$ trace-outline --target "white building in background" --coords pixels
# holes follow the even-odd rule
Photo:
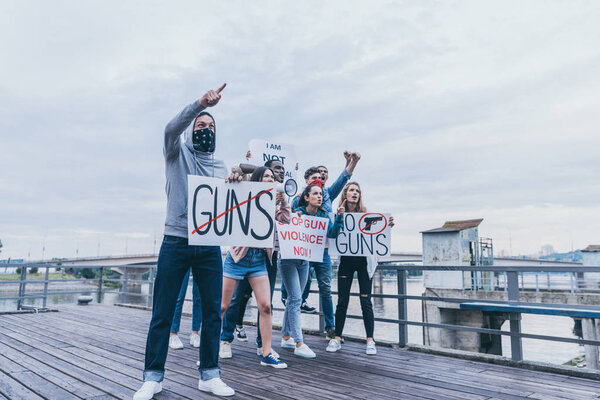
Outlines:
[[[480,265],[480,258],[478,228],[483,219],[473,219],[457,221],[446,221],[442,227],[421,232],[423,244],[423,265],[440,266],[461,266]],[[471,285],[471,272],[455,271],[444,272],[436,271],[424,271],[424,287],[429,288],[462,289]]]
[[[582,253],[582,262],[583,266],[600,266],[600,245],[590,245],[581,251]],[[600,273],[596,272],[584,272],[584,280],[586,285],[591,284],[595,287],[600,287]]]

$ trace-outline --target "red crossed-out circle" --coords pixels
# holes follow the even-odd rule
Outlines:
[[[364,214],[359,220],[359,224],[358,222],[359,229],[363,234],[368,235],[374,235],[379,233],[383,231],[387,227],[388,223],[387,219],[383,214],[379,213],[366,213],[368,214]],[[378,231],[366,231],[364,230],[368,227],[366,226],[362,228],[361,227],[364,218],[369,217],[371,216],[380,216],[382,217],[384,222],[384,226]],[[373,224],[372,222],[370,225]]]

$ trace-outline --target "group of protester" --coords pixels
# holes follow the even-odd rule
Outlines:
[[[257,354],[261,365],[279,369],[288,367],[272,347],[272,300],[278,270],[282,281],[281,292],[285,308],[282,327],[281,347],[293,349],[295,356],[315,359],[316,355],[304,341],[301,324],[301,312],[316,312],[307,302],[311,282],[310,273],[314,271],[318,284],[320,301],[325,321],[328,353],[341,350],[342,335],[354,272],[358,273],[360,300],[367,339],[366,354],[377,354],[373,338],[374,318],[371,297],[371,281],[376,263],[366,257],[340,256],[338,275],[338,302],[335,314],[331,295],[332,264],[326,248],[321,262],[310,262],[298,259],[281,259],[276,234],[272,248],[231,247],[223,263],[220,246],[190,246],[187,237],[187,174],[225,179],[228,183],[249,180],[255,182],[283,182],[285,169],[280,161],[270,160],[263,167],[240,163],[230,174],[222,160],[215,158],[216,130],[215,119],[204,109],[217,105],[225,83],[217,91],[210,90],[198,100],[187,106],[167,124],[165,131],[164,152],[166,167],[167,216],[154,285],[153,308],[147,339],[142,387],[134,394],[134,400],[148,400],[161,391],[168,348],[181,349],[183,344],[177,335],[190,272],[193,277],[193,312],[190,345],[199,348],[199,389],[220,396],[231,396],[236,392],[221,380],[218,358],[232,358],[231,345],[234,337],[248,341],[243,326],[243,313],[253,291],[255,296],[258,310]],[[365,212],[360,185],[349,181],[360,158],[358,153],[344,152],[346,166],[334,183],[326,188],[329,170],[323,165],[310,168],[304,174],[306,188],[289,203],[283,193],[277,192],[275,219],[284,224],[289,222],[293,213],[330,219],[326,236],[333,239],[340,233],[344,212]],[[333,219],[333,201],[341,194]]]

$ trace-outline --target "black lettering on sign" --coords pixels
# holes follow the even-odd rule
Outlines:
[[[353,215],[349,213],[348,213],[343,216],[345,217],[343,227],[346,227],[348,231],[351,231],[355,229],[356,223],[355,219]]]
[[[214,231],[217,236],[223,236],[227,229],[229,218],[231,213],[227,212],[223,217],[218,219],[214,221]],[[218,208],[218,188],[215,188],[214,197],[214,215],[219,215]],[[224,211],[227,211],[230,207],[229,208],[230,196],[231,190],[227,190],[227,192]],[[218,223],[219,219],[224,219],[223,229],[220,232],[218,228]]]
[[[381,233],[379,234],[377,234],[375,240],[376,238],[377,243],[381,245],[383,248],[384,249],[383,252],[380,252],[379,249],[376,251],[377,255],[382,256],[386,255],[388,252],[389,251],[388,248],[384,242],[380,241],[380,238],[384,238],[385,236],[385,234]]]
[[[248,235],[249,226],[250,220],[250,215],[251,207],[250,200],[252,196],[252,193],[249,193],[246,205],[246,212],[245,221],[242,212],[242,211],[234,191],[232,191],[231,196],[231,204],[227,206],[230,208],[237,207],[236,209],[242,231],[244,235]],[[233,228],[233,221],[234,219],[232,215],[229,221],[229,235],[231,235]]]
[[[347,236],[345,232],[341,231],[336,239],[335,243],[337,251],[342,255],[346,253],[347,249],[347,244],[343,242],[346,237]]]
[[[198,192],[202,189],[207,189],[213,195],[213,190],[211,186],[203,184],[197,187],[194,193],[193,200],[193,209],[192,207],[193,215],[192,214],[193,219],[194,227],[199,227],[196,217],[196,209]],[[204,230],[198,230],[198,235],[204,235],[210,230],[211,226],[212,214],[209,212],[202,212],[201,215],[207,215],[209,222]]]
[[[219,195],[219,187],[214,188],[207,184],[201,184],[194,191],[192,210],[192,219],[196,228],[191,234],[205,235],[212,230],[216,236],[231,235],[234,228],[233,224],[238,225],[237,220],[241,231],[244,235],[251,234],[253,238],[260,240],[264,240],[273,234],[274,228],[274,219],[261,204],[261,197],[268,196],[271,201],[274,199],[273,188],[261,191],[257,194],[253,196],[252,191],[248,195],[248,199],[240,202],[237,197],[234,189],[228,189],[223,200],[223,194]],[[258,215],[263,216],[267,219],[268,225],[266,234],[262,235],[249,228],[252,226],[251,219],[251,209],[254,205],[259,212]],[[213,196],[212,200],[209,198],[198,204],[198,196],[201,190],[207,190]],[[200,211],[199,207],[208,205],[213,209],[209,211]],[[207,221],[203,223],[198,223],[198,215],[207,217]],[[224,206],[223,210],[219,210],[219,204],[224,202]],[[222,223],[222,229],[218,228],[218,223]],[[245,210],[241,209],[243,205],[247,206]]]
[[[262,207],[260,203],[260,199],[265,195],[269,196],[272,201],[274,195],[268,191],[261,191],[257,196],[255,200],[256,206],[259,211],[266,217],[269,223],[269,227],[265,235],[259,235],[251,228],[251,233],[252,237],[258,240],[263,240],[270,236],[274,228],[274,224],[273,217]]]

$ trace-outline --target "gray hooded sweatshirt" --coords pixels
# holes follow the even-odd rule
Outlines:
[[[214,153],[202,152],[194,150],[192,141],[193,127],[196,118],[205,108],[196,101],[186,107],[167,124],[165,131],[164,153],[166,166],[166,178],[167,212],[164,234],[187,238],[188,234],[187,220],[188,196],[188,174],[220,178],[225,179],[228,170],[223,161],[214,158]]]

